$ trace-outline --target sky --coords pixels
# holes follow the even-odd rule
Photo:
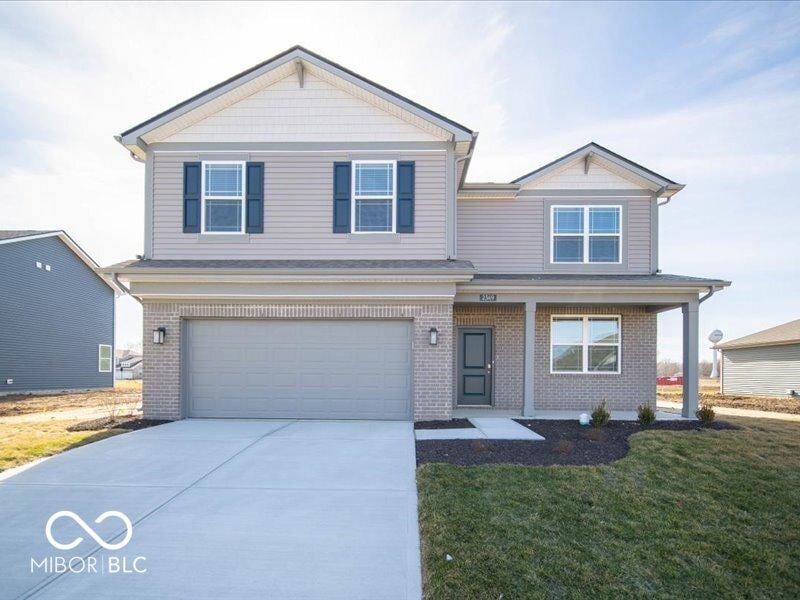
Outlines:
[[[468,181],[508,181],[593,140],[688,187],[661,209],[660,264],[662,272],[730,279],[734,285],[701,305],[701,336],[718,327],[728,340],[800,317],[800,210],[796,179],[800,171],[800,3],[430,3],[420,4],[117,3],[3,3],[0,12],[0,229],[65,229],[102,266],[129,259],[143,251],[143,165],[132,160],[112,136],[211,85],[298,43],[480,132]],[[141,309],[128,297],[117,300],[117,345],[123,346],[141,339]],[[675,310],[659,315],[659,357],[681,359],[681,315]],[[704,342],[700,357],[711,356]]]

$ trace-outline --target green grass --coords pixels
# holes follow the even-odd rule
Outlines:
[[[4,424],[0,424],[0,471],[15,467],[39,458],[59,453],[69,449],[106,438],[124,432],[124,430],[111,430],[76,432],[68,432],[65,428],[78,422],[73,420]]]
[[[800,424],[765,420],[729,419],[742,427],[740,431],[648,432],[631,437],[631,454],[616,463],[595,467],[528,467],[505,465],[466,467],[439,464],[423,465],[418,471],[425,597],[432,599],[464,599],[674,597],[800,598]]]

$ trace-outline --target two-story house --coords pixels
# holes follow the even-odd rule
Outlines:
[[[294,47],[197,95],[122,133],[117,139],[145,169],[145,244],[143,258],[105,268],[106,277],[125,283],[144,308],[144,413],[148,418],[245,417],[340,419],[446,419],[460,412],[529,415],[541,410],[586,410],[604,400],[613,411],[655,404],[657,312],[683,309],[685,414],[692,414],[697,404],[698,308],[703,300],[729,283],[721,280],[661,274],[658,265],[659,212],[683,186],[593,143],[507,183],[464,183],[478,133],[301,47]]]

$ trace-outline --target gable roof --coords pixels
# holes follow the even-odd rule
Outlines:
[[[0,230],[0,245],[52,237],[57,237],[81,260],[107,285],[115,291],[121,294],[125,292],[114,281],[110,281],[102,276],[98,273],[99,266],[64,230]]]
[[[409,114],[420,118],[449,133],[456,142],[471,142],[475,134],[472,130],[461,124],[415,102],[338,64],[299,45],[296,45],[191,97],[121,133],[116,139],[135,155],[141,157],[146,143],[142,137],[172,121],[181,117],[187,118],[187,122],[182,128],[192,123],[192,112],[216,99],[221,99],[220,109],[238,100],[232,92],[258,78],[281,67],[294,69],[296,62],[300,61],[327,72],[344,82],[355,86],[382,100],[390,102]]]
[[[634,162],[594,142],[591,142],[547,164],[519,177],[510,183],[524,185],[540,180],[579,159],[597,160],[601,166],[605,163],[626,171],[655,191],[660,191],[660,195],[664,197],[670,197],[685,187],[685,186],[665,177]]]
[[[716,347],[723,350],[732,349],[800,343],[800,318],[786,323],[717,345]]]

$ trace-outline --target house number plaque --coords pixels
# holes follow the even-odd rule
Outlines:
[[[497,300],[497,295],[495,294],[480,294],[479,297],[479,301],[482,302],[496,302]]]

